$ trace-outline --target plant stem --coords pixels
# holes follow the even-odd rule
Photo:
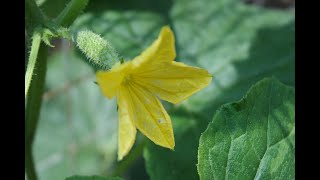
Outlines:
[[[39,48],[40,47],[41,39],[41,35],[39,31],[35,30],[32,36],[32,42],[31,49],[28,62],[25,78],[25,99],[27,96],[28,92],[33,75],[36,62]]]
[[[26,172],[28,180],[36,180],[37,178],[37,176],[34,164],[32,152],[32,148],[30,145],[27,150],[27,147],[25,150],[25,164]]]
[[[63,10],[58,16],[56,19],[56,23],[62,26],[66,27],[70,26],[77,17],[84,9],[88,3],[90,1],[88,0],[71,0]]]
[[[146,139],[144,137],[139,144],[133,149],[131,153],[129,153],[127,157],[122,161],[119,163],[117,167],[113,172],[111,176],[119,176],[123,174],[130,166],[141,154],[146,143]]]
[[[47,58],[47,48],[44,43],[40,44],[38,60],[35,62],[33,79],[31,83],[29,92],[27,96],[25,120],[25,167],[28,179],[29,180],[36,180],[37,178],[35,167],[33,162],[32,151],[32,145],[35,133],[37,126],[42,100],[43,90],[44,88],[47,64],[46,62]]]
[[[46,19],[44,15],[40,9],[38,7],[34,0],[25,0],[25,14],[27,29],[29,31],[31,31],[31,27],[42,24],[45,20]]]

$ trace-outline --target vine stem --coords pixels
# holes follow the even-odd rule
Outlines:
[[[35,2],[34,0],[25,0],[25,16],[27,32],[33,32],[35,27],[36,27],[43,24],[46,20],[47,22],[47,18],[39,8]]]
[[[30,148],[27,149],[26,147],[25,152],[25,165],[27,177],[28,180],[36,180],[37,178],[37,176],[34,163],[33,158],[31,145]]]
[[[47,62],[47,48],[44,43],[40,43],[40,46],[38,56],[38,60],[34,64],[34,72],[33,79],[30,85],[30,89],[26,101],[25,125],[25,167],[28,180],[37,180],[37,177],[33,159],[32,152],[32,146],[35,133],[37,126],[42,101],[42,97],[44,88],[47,65],[46,60]]]
[[[88,3],[90,1],[88,0],[71,0],[63,10],[58,16],[55,20],[57,24],[61,25],[62,26],[66,27],[70,26],[77,17],[84,9]]]
[[[28,92],[31,82],[34,71],[35,66],[37,58],[38,52],[40,46],[41,40],[41,34],[39,31],[35,30],[32,36],[32,42],[31,49],[28,62],[25,78],[25,99],[27,96]]]
[[[45,81],[46,72],[47,68],[47,53],[48,49],[43,42],[41,44],[42,34],[42,29],[36,27],[45,26],[50,22],[44,15],[41,11],[36,4],[34,0],[25,0],[26,18],[27,32],[31,32],[32,40],[31,48],[25,78],[25,98],[26,102],[25,119],[25,169],[28,180],[36,180],[38,179],[34,162],[33,155],[33,150],[32,146],[38,122],[40,112]],[[71,24],[81,12],[85,7],[88,4],[89,0],[71,0],[71,1],[55,20],[59,25],[66,26],[70,26]]]

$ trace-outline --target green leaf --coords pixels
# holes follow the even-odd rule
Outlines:
[[[81,176],[76,175],[66,178],[66,180],[123,180],[122,178],[116,177],[110,177],[94,176]]]
[[[252,87],[244,98],[237,102],[223,105],[216,113],[208,127],[200,137],[198,169],[201,180],[218,179],[294,179],[295,175],[295,114],[294,107],[295,109],[294,89],[290,87],[286,86],[275,79],[268,78],[261,81]]]
[[[294,15],[292,10],[283,11],[264,9],[260,7],[246,5],[242,1],[232,0],[218,0],[214,1],[204,0],[195,1],[175,0],[170,13],[176,38],[177,52],[177,60],[192,65],[207,69],[214,77],[211,84],[206,88],[190,97],[179,105],[175,105],[169,114],[173,117],[177,113],[185,118],[182,124],[177,118],[172,118],[176,143],[175,151],[169,151],[151,143],[147,144],[145,155],[147,170],[152,180],[157,180],[166,177],[170,179],[178,179],[182,176],[189,179],[199,179],[196,169],[197,159],[197,151],[200,134],[204,131],[217,108],[223,104],[240,99],[253,84],[265,77],[274,76],[289,85],[294,85]],[[184,129],[188,121],[193,121],[195,127],[190,128],[181,134],[179,129]]]

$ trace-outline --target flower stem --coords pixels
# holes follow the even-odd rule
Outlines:
[[[71,0],[63,10],[58,16],[56,19],[56,23],[62,26],[66,27],[70,26],[77,17],[84,9],[88,3],[90,1],[88,0]]]
[[[28,179],[29,180],[36,180],[37,177],[33,160],[32,153],[32,145],[37,125],[42,101],[42,97],[45,81],[47,61],[47,48],[44,43],[41,43],[39,48],[38,59],[34,65],[34,72],[33,79],[30,85],[30,89],[26,101],[25,127],[25,167]]]
[[[139,144],[133,149],[123,161],[121,161],[113,172],[111,176],[119,176],[123,174],[135,161],[142,153],[144,147],[146,143],[146,139],[144,137]]]
[[[25,98],[27,97],[28,91],[30,86],[34,71],[37,58],[39,48],[41,41],[41,35],[39,31],[35,30],[32,36],[32,42],[31,49],[28,62],[25,78]]]

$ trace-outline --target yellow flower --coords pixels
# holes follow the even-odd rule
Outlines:
[[[168,148],[173,149],[175,145],[174,137],[171,120],[158,98],[168,101],[175,104],[180,102],[205,87],[211,82],[212,76],[206,70],[195,67],[188,66],[182,63],[174,61],[176,55],[174,43],[174,36],[169,26],[163,27],[157,40],[140,55],[136,57],[131,61],[126,62],[122,64],[117,64],[109,71],[98,71],[96,75],[98,83],[104,95],[109,98],[116,96],[119,109],[118,156],[118,160],[121,160],[124,156],[128,154],[134,143],[137,129],[155,143],[161,146]]]

